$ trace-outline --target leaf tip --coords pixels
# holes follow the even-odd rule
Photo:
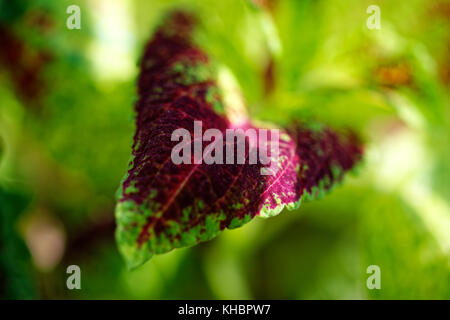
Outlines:
[[[139,219],[139,215],[136,211],[132,210],[134,202],[129,201],[124,201],[117,204],[115,212],[117,223],[118,223],[115,235],[117,244],[120,252],[126,263],[128,270],[132,270],[138,267],[150,259],[152,256],[145,243],[141,246],[136,246],[136,241],[138,233]]]

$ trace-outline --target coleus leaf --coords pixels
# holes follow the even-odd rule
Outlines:
[[[194,136],[194,121],[201,121],[203,130],[214,128],[224,133],[229,128],[247,129],[254,126],[236,106],[239,102],[235,99],[224,99],[225,94],[217,84],[217,70],[207,57],[190,39],[196,21],[190,16],[176,11],[170,16],[148,44],[141,62],[141,70],[138,86],[139,99],[136,104],[136,130],[129,168],[118,191],[116,239],[120,250],[130,268],[138,266],[155,254],[165,253],[175,248],[190,246],[213,238],[226,228],[232,229],[243,225],[257,215],[265,217],[276,215],[285,207],[289,209],[297,208],[303,199],[308,199],[320,195],[343,177],[344,172],[352,168],[361,156],[362,150],[355,137],[340,135],[325,127],[314,129],[300,123],[287,130],[279,130],[279,155],[276,159],[274,175],[260,174],[265,168],[260,164],[249,164],[249,151],[245,151],[245,164],[208,164],[204,163],[176,164],[171,160],[171,152],[178,141],[171,141],[172,132],[179,128],[185,128]],[[202,141],[203,151],[210,142]],[[270,137],[265,147],[271,147]],[[258,143],[247,139],[247,143]]]

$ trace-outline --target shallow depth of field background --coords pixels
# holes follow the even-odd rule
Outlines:
[[[272,0],[264,10],[259,4],[265,1],[235,0],[159,1],[136,0],[0,1],[0,298],[28,298],[237,299],[423,299],[427,298],[450,299],[450,1]],[[341,186],[321,200],[303,204],[299,210],[265,220],[257,218],[240,229],[224,232],[212,241],[156,257],[135,271],[127,271],[115,245],[114,236],[115,193],[126,170],[134,131],[133,114],[140,53],[164,14],[172,7],[182,7],[197,13],[201,24],[195,39],[213,58],[227,65],[233,72],[241,87],[251,115],[258,119],[284,124],[296,117],[311,116],[337,127],[352,127],[366,140],[366,156],[356,175],[348,175]],[[71,263],[81,267],[81,290],[67,290],[66,269]],[[81,30],[68,30],[66,9],[71,3],[81,7]],[[381,30],[369,30],[366,25],[368,5],[377,4],[381,10]],[[368,290],[366,269],[370,264],[381,267],[381,290]]]

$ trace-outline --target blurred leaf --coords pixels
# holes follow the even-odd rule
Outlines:
[[[29,202],[29,197],[20,194],[8,192],[0,188],[0,283],[0,297],[4,299],[31,299],[36,297],[36,289],[34,288],[30,255],[24,242],[16,232],[16,224],[20,214],[26,207]]]

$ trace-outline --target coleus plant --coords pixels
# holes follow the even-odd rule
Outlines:
[[[157,31],[146,47],[140,66],[141,70],[138,83],[139,98],[136,104],[136,130],[129,167],[118,191],[116,239],[120,250],[130,268],[134,268],[151,258],[153,254],[161,254],[176,248],[191,246],[214,238],[225,228],[232,229],[242,226],[256,216],[267,217],[279,214],[285,207],[291,210],[298,208],[302,200],[308,200],[321,195],[343,177],[344,172],[352,168],[361,157],[363,148],[353,134],[339,134],[324,126],[318,127],[299,122],[286,129],[280,129],[279,142],[279,156],[276,161],[277,171],[272,175],[261,175],[261,164],[208,164],[204,163],[174,164],[171,160],[172,149],[178,142],[171,140],[171,133],[178,128],[184,128],[193,133],[194,121],[201,121],[204,129],[214,128],[223,132],[230,128],[247,128],[256,126],[246,115],[235,86],[220,85],[218,78],[220,70],[191,39],[196,20],[186,13],[176,12],[171,14]],[[203,141],[203,148],[209,144]]]

